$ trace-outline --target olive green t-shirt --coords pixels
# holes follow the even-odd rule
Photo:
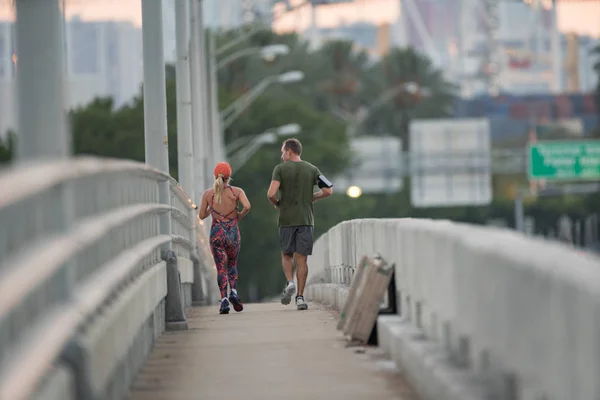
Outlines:
[[[276,166],[272,175],[272,180],[279,181],[280,185],[278,193],[279,207],[278,227],[295,226],[314,226],[314,218],[313,199],[314,187],[317,183],[318,177],[321,173],[317,167],[306,161],[287,161]]]

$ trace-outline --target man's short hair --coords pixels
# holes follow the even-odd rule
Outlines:
[[[284,148],[284,150],[290,150],[294,153],[298,155],[301,155],[302,151],[302,145],[300,141],[298,139],[294,138],[289,138],[291,139],[286,139],[283,144]]]

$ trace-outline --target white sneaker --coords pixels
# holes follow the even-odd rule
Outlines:
[[[296,302],[297,310],[307,310],[308,308],[308,306],[303,297],[304,296],[296,296]]]
[[[283,305],[287,305],[291,302],[291,298],[294,293],[295,293],[296,287],[295,283],[293,281],[289,281],[291,282],[288,282],[283,291],[281,297],[281,302]]]

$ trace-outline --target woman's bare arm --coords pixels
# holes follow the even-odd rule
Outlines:
[[[203,220],[209,216],[208,203],[207,191],[205,191],[202,196],[202,197],[199,214],[200,219]]]
[[[238,213],[238,220],[240,220],[246,215],[247,215],[251,208],[251,205],[244,191],[240,188],[239,189],[239,200],[242,205],[243,209]]]

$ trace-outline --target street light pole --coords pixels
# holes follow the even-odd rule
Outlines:
[[[216,162],[227,158],[227,154],[225,150],[225,143],[218,98],[219,97],[218,88],[218,70],[232,61],[245,55],[250,55],[259,53],[266,57],[266,56],[287,54],[289,51],[289,47],[285,45],[273,45],[262,47],[254,47],[238,51],[230,55],[220,62],[217,62],[216,45],[216,34],[211,31],[209,39],[209,68],[210,76],[209,83],[210,89],[209,94],[210,98],[210,102],[212,149],[211,155],[215,158],[212,164]]]
[[[209,35],[209,71],[210,101],[212,149],[213,162],[210,164],[214,165],[218,161],[225,161],[224,146],[224,136],[222,131],[218,100],[218,81],[216,61],[216,33],[212,31]]]
[[[347,137],[353,137],[357,134],[359,126],[365,122],[372,114],[375,110],[392,99],[402,91],[406,91],[410,93],[416,93],[420,90],[425,95],[429,95],[430,91],[426,88],[420,89],[416,83],[412,82],[410,82],[391,88],[382,94],[366,112],[354,119],[354,121],[347,125],[346,131]]]
[[[194,194],[194,162],[192,128],[192,110],[190,76],[189,53],[189,0],[175,0],[176,45],[177,58],[176,71],[177,121],[178,153],[178,170],[179,182],[186,192],[193,198]]]
[[[142,29],[143,49],[144,119],[145,141],[145,157],[146,163],[163,172],[169,173],[166,103],[165,73],[163,47],[155,45],[163,40],[162,23],[162,2],[143,0],[142,5]]]
[[[268,29],[277,19],[277,17],[273,17],[267,24],[259,23],[252,26],[250,30],[243,34],[233,39],[227,43],[218,48],[216,55],[220,55],[224,53],[228,50],[235,47],[237,45],[242,43],[247,40],[255,34],[263,30]],[[289,7],[285,12],[288,13],[299,9],[307,5],[311,5],[312,4],[310,0],[308,0],[294,6]]]
[[[289,47],[286,45],[270,45],[263,47],[253,47],[245,48],[235,52],[221,60],[217,64],[217,70],[219,70],[226,65],[239,58],[252,55],[259,54],[265,59],[270,56],[275,57],[279,55],[285,55],[289,53]]]
[[[270,129],[256,136],[252,137],[245,141],[242,148],[233,154],[230,153],[230,157],[232,161],[232,167],[237,170],[241,168],[260,148],[264,144],[274,144],[279,136],[288,136],[298,134],[301,132],[301,127],[297,124],[287,124],[274,129]],[[227,150],[231,150],[235,147],[240,147],[238,146],[241,142],[238,139],[239,143],[232,143]]]
[[[198,204],[204,191],[207,187],[206,151],[205,138],[207,132],[205,127],[206,121],[205,91],[206,81],[202,79],[201,69],[203,62],[203,56],[200,45],[202,28],[198,17],[202,7],[201,0],[190,0],[191,33],[190,44],[191,86],[192,90],[191,94],[192,106],[192,128],[194,163],[194,175],[195,181],[193,193],[194,202]]]
[[[220,113],[223,119],[223,127],[226,128],[230,126],[250,103],[252,103],[272,82],[276,81],[276,77],[272,76],[265,78],[255,86],[247,93],[228,106],[225,110]]]
[[[144,122],[145,144],[145,160],[147,164],[169,175],[167,119],[165,79],[165,66],[162,42],[163,38],[162,21],[162,2],[150,0],[142,0],[143,75]],[[159,201],[164,204],[170,204],[170,190],[168,181],[159,182]],[[160,234],[171,234],[171,221],[169,213],[164,213],[160,218]],[[173,243],[169,242],[162,249],[170,249]]]
[[[199,2],[197,18],[198,20],[199,33],[198,38],[199,42],[200,62],[200,74],[203,84],[203,90],[201,94],[203,97],[205,110],[204,111],[204,130],[205,156],[206,188],[211,185],[211,180],[209,174],[214,164],[212,124],[211,102],[212,88],[210,80],[209,63],[209,55],[207,47],[207,31],[204,20],[204,12],[203,1],[201,0]]]
[[[261,81],[248,92],[239,98],[233,103],[228,106],[220,115],[223,121],[223,128],[226,128],[231,125],[244,110],[257,98],[263,93],[270,84],[275,82],[284,83],[289,83],[301,81],[304,77],[304,73],[300,71],[289,71],[276,76],[270,76],[265,78]]]
[[[64,55],[62,19],[58,1],[36,0],[17,0],[16,5],[16,33],[18,53],[17,74],[19,128],[19,139],[17,145],[17,157],[19,161],[36,158],[64,158],[68,156],[70,147],[65,106],[64,85]]]

